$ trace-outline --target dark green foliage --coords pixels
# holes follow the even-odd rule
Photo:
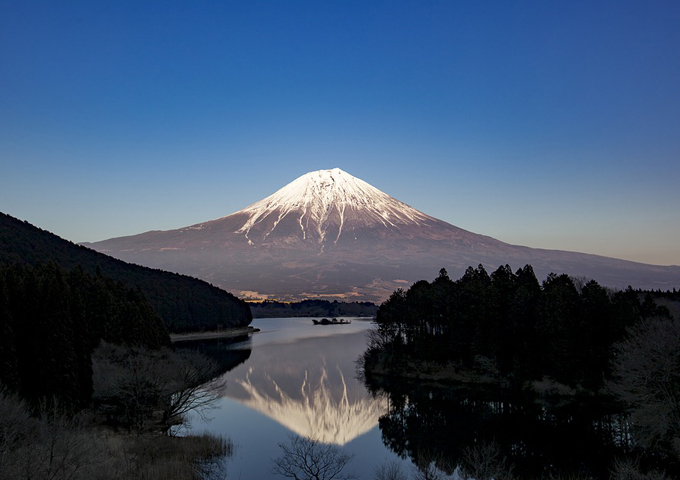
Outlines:
[[[10,388],[15,389],[19,387],[19,381],[16,348],[16,340],[14,332],[14,322],[10,311],[8,298],[7,287],[4,277],[0,274],[0,375],[1,383]]]
[[[520,385],[524,382],[547,378],[572,388],[597,392],[610,374],[611,346],[622,338],[627,327],[647,318],[668,315],[668,308],[657,306],[652,295],[644,295],[631,289],[615,293],[607,290],[594,281],[575,282],[570,276],[550,274],[540,286],[529,264],[515,273],[506,264],[489,275],[481,265],[476,268],[469,267],[460,280],[452,281],[444,269],[434,282],[418,281],[406,291],[398,290],[380,306],[376,317],[378,325],[365,356],[365,368],[368,372],[379,363],[389,371],[398,371],[407,359],[453,365],[460,371],[478,371],[495,376],[500,382]]]
[[[92,351],[101,340],[120,344],[137,345],[153,348],[169,345],[169,337],[160,319],[150,307],[141,292],[126,288],[123,284],[101,276],[91,277],[78,268],[69,273],[52,262],[45,265],[0,265],[0,324],[3,334],[0,340],[0,383],[19,392],[26,399],[35,404],[44,399],[57,398],[63,406],[79,408],[89,403],[92,395]]]
[[[248,305],[227,292],[195,278],[126,263],[82,246],[71,243],[45,231],[0,212],[0,262],[32,265],[53,262],[68,271],[81,267],[85,273],[95,276],[103,275],[123,284],[128,289],[139,290],[144,294],[153,310],[161,317],[168,331],[179,333],[192,331],[245,326],[253,319]]]
[[[576,383],[575,370],[573,363],[573,354],[583,343],[577,346],[577,342],[586,342],[590,339],[583,339],[577,327],[578,321],[578,305],[579,295],[573,282],[570,277],[564,274],[560,275],[550,274],[543,284],[542,294],[538,303],[538,311],[536,328],[538,341],[534,348],[540,352],[539,360],[542,364],[541,368],[552,373],[551,377],[563,384],[571,384]]]

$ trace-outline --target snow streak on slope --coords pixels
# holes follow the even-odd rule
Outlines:
[[[323,170],[308,173],[300,177],[268,197],[236,213],[245,214],[249,217],[238,231],[247,237],[252,228],[266,219],[272,225],[266,235],[272,233],[283,219],[290,215],[295,216],[302,238],[306,239],[313,233],[319,243],[325,242],[330,225],[337,234],[331,240],[336,243],[342,234],[345,223],[351,218],[353,225],[368,226],[379,225],[397,227],[404,224],[419,225],[429,222],[432,218],[395,199],[365,182],[335,167],[331,170]]]

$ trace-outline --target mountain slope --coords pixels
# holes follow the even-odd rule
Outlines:
[[[253,319],[248,305],[227,292],[195,278],[136,265],[132,265],[82,246],[76,245],[48,232],[0,212],[0,262],[26,264],[33,265],[52,261],[68,271],[79,265],[89,274],[94,275],[98,269],[104,275],[122,283],[129,288],[140,288],[157,314],[162,318],[167,329],[172,332],[177,332],[213,328],[217,326],[230,327],[245,326]]]
[[[481,264],[491,269],[508,262],[514,269],[531,263],[540,277],[552,272],[588,276],[612,287],[625,287],[630,284],[645,288],[667,288],[680,285],[680,268],[654,266],[597,256],[516,246],[464,230],[418,211],[338,168],[305,174],[268,197],[226,217],[171,231],[156,231],[89,244],[95,249],[128,261],[184,273],[208,280],[238,294],[279,298],[334,297],[373,301],[385,299],[394,289],[422,278],[433,278],[442,266],[454,275],[461,274],[467,266]]]

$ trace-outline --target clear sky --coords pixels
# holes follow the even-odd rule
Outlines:
[[[680,1],[605,1],[320,1],[59,1],[0,1],[0,210],[76,242],[182,227],[230,214],[266,196],[308,171],[338,167],[416,208],[465,229],[515,244],[586,252],[658,264],[680,264]]]

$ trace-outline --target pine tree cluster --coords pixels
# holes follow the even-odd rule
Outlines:
[[[550,274],[543,283],[539,283],[530,264],[514,272],[506,264],[489,275],[481,265],[476,268],[469,267],[459,281],[450,280],[444,268],[433,282],[419,281],[406,290],[398,289],[379,308],[377,315],[378,330],[364,356],[365,371],[370,372],[379,361],[393,372],[399,372],[408,360],[414,359],[453,365],[463,371],[482,370],[493,373],[505,382],[519,383],[547,378],[569,387],[597,391],[611,372],[612,345],[623,338],[627,328],[646,318],[669,315],[668,308],[657,306],[650,294],[645,295],[631,288],[614,292],[603,287],[593,280],[574,279],[566,275]]]
[[[67,271],[52,262],[35,266],[21,265],[0,265],[0,384],[17,392],[24,398],[33,403],[47,399],[58,399],[62,405],[77,408],[87,405],[92,397],[92,351],[102,341],[126,345],[136,345],[156,349],[169,344],[169,336],[162,322],[139,289],[132,289],[100,274],[89,275],[80,267]]]

